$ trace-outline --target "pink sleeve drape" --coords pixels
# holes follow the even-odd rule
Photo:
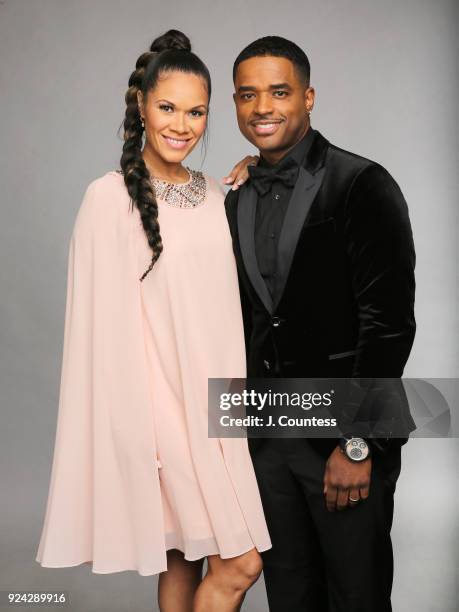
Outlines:
[[[148,261],[139,262],[137,249],[139,216],[130,212],[127,192],[120,191],[118,178],[106,176],[89,184],[78,213],[70,243],[63,354],[57,426],[51,477],[44,523],[36,559],[43,567],[63,567],[91,563],[93,573],[108,573],[134,569],[141,575],[155,574],[167,568],[151,399],[147,370],[139,277],[148,265]]]

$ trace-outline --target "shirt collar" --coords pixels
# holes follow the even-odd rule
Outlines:
[[[260,154],[259,166],[274,168],[288,157],[290,157],[295,160],[298,166],[302,165],[303,161],[308,153],[314,137],[315,130],[310,126],[305,134],[299,142],[295,144],[295,146],[274,165],[269,164]]]

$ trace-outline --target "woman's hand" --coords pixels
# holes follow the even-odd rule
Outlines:
[[[259,156],[256,155],[252,156],[247,156],[235,165],[230,174],[223,178],[223,183],[228,185],[232,185],[232,190],[237,190],[241,185],[245,183],[249,176],[248,171],[248,166],[257,165],[259,161]]]

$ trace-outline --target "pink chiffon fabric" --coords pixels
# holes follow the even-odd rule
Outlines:
[[[245,377],[245,349],[236,270],[225,212],[223,192],[215,180],[206,176],[207,194],[203,203],[192,209],[175,207],[162,200],[158,200],[160,229],[165,251],[142,282],[138,281],[152,259],[137,207],[132,213],[122,174],[112,171],[90,183],[79,209],[70,241],[63,355],[55,445],[45,517],[36,559],[44,567],[65,567],[88,563],[95,574],[134,570],[144,577],[167,570],[166,550],[177,547],[191,560],[216,553],[225,558],[239,555],[255,547],[261,552],[271,545],[246,438],[214,439],[207,436],[207,377]]]

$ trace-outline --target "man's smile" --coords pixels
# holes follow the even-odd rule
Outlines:
[[[272,135],[278,130],[280,125],[284,120],[277,119],[279,120],[260,120],[252,121],[251,125],[257,135]]]

